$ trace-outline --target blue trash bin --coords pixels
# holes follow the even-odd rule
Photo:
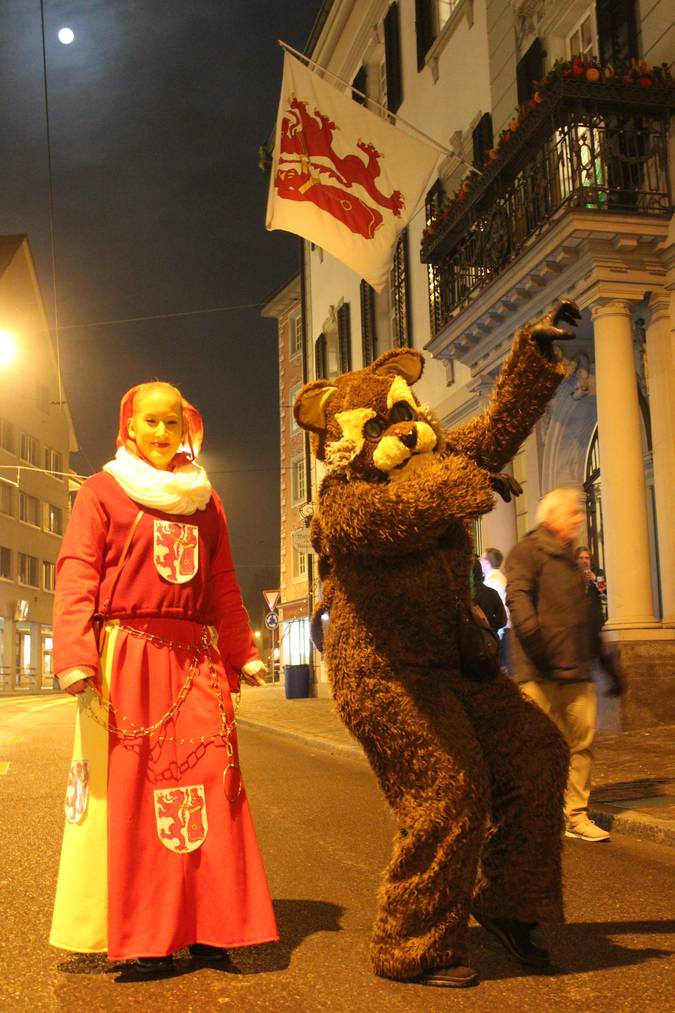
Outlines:
[[[284,666],[284,673],[285,695],[286,699],[303,698],[307,698],[309,695],[310,677],[309,664],[300,664],[298,665],[288,665]]]

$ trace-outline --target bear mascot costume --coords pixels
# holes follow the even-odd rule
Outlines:
[[[307,383],[297,396],[293,409],[298,424],[311,433],[314,455],[327,466],[310,532],[323,584],[323,608],[330,612],[324,646],[335,703],[342,720],[363,748],[398,824],[391,861],[383,877],[371,946],[374,973],[392,979],[446,987],[476,984],[477,975],[467,962],[466,933],[470,913],[527,967],[546,967],[549,954],[529,938],[538,923],[562,921],[562,801],[568,766],[568,749],[553,723],[497,668],[482,659],[470,606],[471,519],[492,510],[495,489],[508,499],[514,481],[501,472],[532,429],[566,372],[554,341],[574,337],[561,323],[574,324],[580,315],[572,302],[564,301],[542,319],[519,329],[484,413],[446,433],[412,390],[425,365],[422,354],[410,348],[390,349],[365,369]],[[312,624],[314,638],[323,627],[320,618]]]

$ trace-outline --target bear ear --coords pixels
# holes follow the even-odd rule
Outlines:
[[[293,408],[294,416],[299,426],[307,430],[318,433],[324,432],[326,425],[326,417],[325,406],[338,388],[324,380],[314,380],[301,389],[296,397]]]
[[[388,376],[402,376],[410,386],[421,377],[424,367],[424,358],[421,353],[409,348],[391,349],[382,354],[371,366],[371,370],[379,375]]]

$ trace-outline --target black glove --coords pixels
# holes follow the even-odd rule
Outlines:
[[[498,473],[490,476],[491,484],[494,491],[506,502],[510,502],[512,495],[517,496],[521,495],[523,491],[522,487],[514,477],[506,473]]]
[[[615,653],[601,655],[599,661],[608,681],[608,685],[605,691],[604,695],[608,697],[618,697],[622,696],[625,690],[625,682]]]
[[[571,340],[575,337],[574,333],[562,327],[558,326],[560,322],[575,326],[582,317],[577,306],[572,300],[563,300],[541,320],[533,325],[530,334],[542,355],[550,361],[554,361],[556,356],[553,346],[553,341]]]

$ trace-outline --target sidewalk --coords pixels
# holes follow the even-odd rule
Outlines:
[[[675,726],[661,726],[637,731],[599,735],[596,739],[590,814],[595,821],[607,829],[636,836],[644,840],[675,846]],[[251,727],[303,741],[310,746],[353,757],[366,762],[360,747],[340,722],[330,698],[285,699],[282,686],[267,686],[256,689],[244,685],[237,721],[243,727]]]

